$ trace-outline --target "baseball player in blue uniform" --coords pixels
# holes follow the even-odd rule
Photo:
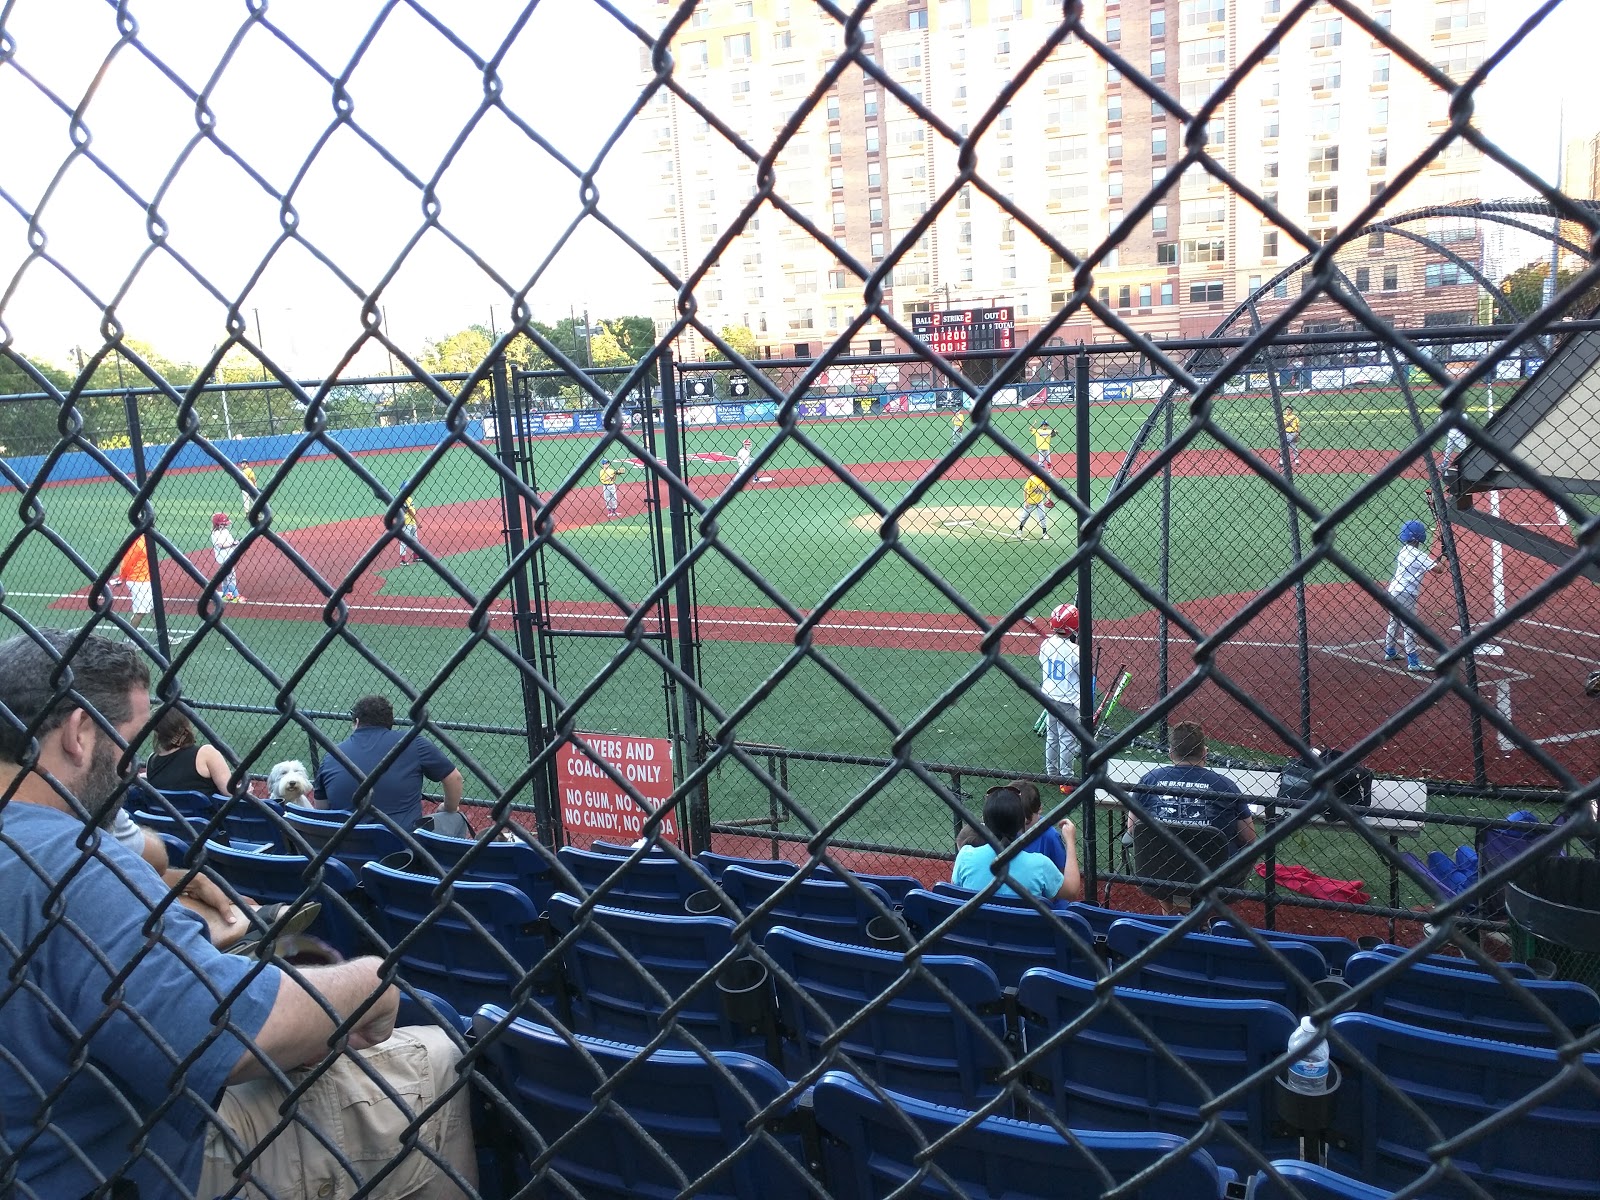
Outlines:
[[[1420,520],[1408,520],[1401,525],[1399,532],[1400,547],[1393,576],[1387,589],[1393,609],[1386,630],[1384,653],[1385,660],[1394,662],[1398,657],[1396,642],[1397,631],[1402,633],[1408,671],[1423,671],[1411,626],[1401,621],[1401,612],[1414,619],[1425,575],[1439,564],[1424,548],[1427,538],[1427,528]]]

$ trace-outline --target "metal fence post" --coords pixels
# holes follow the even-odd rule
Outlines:
[[[508,366],[503,356],[497,359],[491,371],[491,388],[496,420],[496,457],[512,478],[516,478],[516,440]],[[512,571],[511,582],[514,627],[518,653],[525,667],[537,669],[539,662],[526,562]],[[553,759],[531,779],[537,835],[546,845],[556,845],[559,841]],[[550,742],[540,694],[522,669],[519,673],[530,763],[545,751]],[[526,549],[522,495],[511,482],[502,481],[502,496],[509,561],[515,561]]]
[[[144,536],[150,570],[153,610],[158,648],[164,665],[171,662],[171,645],[160,578],[158,548],[155,537],[147,531]],[[146,484],[147,471],[141,425],[136,398],[131,390],[123,393],[124,402],[135,481],[142,492]]]
[[[677,573],[674,583],[674,614],[679,666],[691,685],[698,686],[697,670],[698,654],[695,613],[687,560],[690,551],[688,513],[683,486],[669,487],[668,512],[671,552],[670,569]],[[666,460],[669,472],[680,482],[687,479],[687,456],[677,395],[676,374],[670,347],[664,345],[658,357]],[[686,777],[702,762],[698,704],[690,686],[678,689],[682,738],[680,779]],[[688,829],[690,852],[712,849],[708,790],[703,780],[688,798]]]
[[[1079,776],[1083,783],[1082,813],[1078,824],[1088,835],[1082,838],[1084,894],[1090,900],[1097,899],[1097,860],[1095,832],[1096,792],[1087,763],[1094,749],[1094,730],[1090,727],[1095,707],[1093,667],[1094,656],[1092,590],[1092,559],[1084,559],[1077,569],[1077,604],[1079,615],[1079,680],[1078,717],[1089,738],[1080,748]],[[1092,506],[1092,446],[1089,395],[1090,391],[1090,362],[1088,354],[1081,346],[1076,357],[1074,394],[1076,457],[1076,496],[1084,512]],[[1080,516],[1078,544],[1081,549],[1084,517]]]

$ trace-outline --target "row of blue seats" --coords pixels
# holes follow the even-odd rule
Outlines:
[[[1381,976],[1358,1006],[1364,1011],[1443,1031],[1533,1045],[1560,1045],[1567,1035],[1546,1023],[1526,1002],[1536,998],[1573,1033],[1600,1025],[1600,998],[1578,983],[1534,980],[1521,964],[1505,964],[1521,986],[1510,990],[1466,959],[1430,955],[1399,974],[1384,971],[1398,946],[1356,954],[1354,944],[1331,938],[1307,940],[1257,931],[1273,952],[1263,953],[1228,925],[1174,939],[1167,937],[1169,923],[1077,904],[1047,920],[1024,904],[969,904],[972,894],[949,887],[898,889],[900,906],[871,879],[858,885],[752,869],[744,859],[690,866],[660,855],[639,859],[620,869],[618,856],[563,848],[552,865],[546,853],[522,842],[477,843],[419,831],[413,841],[430,866],[446,872],[468,868],[452,899],[477,924],[433,918],[438,930],[468,935],[456,952],[487,958],[468,978],[484,975],[484,988],[466,997],[470,1005],[506,998],[506,984],[542,945],[535,929],[561,876],[577,894],[663,917],[681,918],[697,896],[708,897],[713,878],[732,905],[715,935],[688,950],[681,968],[696,971],[723,956],[742,915],[765,910],[743,930],[758,939],[777,923],[835,941],[860,942],[867,924],[898,908],[910,933],[935,952],[970,955],[989,967],[1002,987],[1014,987],[1031,967],[1048,966],[1069,974],[1097,978],[1111,964],[1137,959],[1137,969],[1121,981],[1138,989],[1217,999],[1262,999],[1302,1015],[1327,998],[1322,982],[1336,974],[1351,986]],[[306,893],[305,858],[214,850],[213,865],[243,893],[263,900],[294,899]],[[381,895],[391,931],[424,922],[433,908],[436,878],[388,869],[375,872],[368,893]],[[358,877],[326,861],[320,886],[328,916],[319,932],[342,950],[352,946],[350,902]],[[317,823],[338,827],[290,813],[294,828]],[[502,949],[480,944],[489,935]],[[493,890],[495,882],[522,894]]]
[[[1414,1117],[1402,1101],[1383,1103],[1383,1088],[1339,1092],[1338,1110],[1376,1103],[1367,1123],[1351,1130],[1336,1117],[1329,1168],[1286,1159],[1272,1160],[1270,1173],[1253,1157],[1238,1171],[1176,1135],[1145,1127],[1117,1130],[1087,1128],[992,1116],[969,1125],[973,1113],[868,1085],[847,1071],[824,1071],[809,1089],[792,1083],[762,1060],[736,1052],[658,1050],[647,1056],[635,1045],[558,1031],[486,1005],[470,1023],[497,1145],[515,1148],[514,1188],[533,1181],[535,1194],[579,1194],[587,1197],[668,1196],[691,1190],[701,1197],[808,1196],[818,1184],[838,1200],[895,1195],[1091,1198],[1149,1172],[1128,1194],[1144,1200],[1208,1200],[1245,1194],[1255,1200],[1375,1200],[1428,1179],[1413,1195],[1435,1200],[1487,1194],[1501,1200],[1600,1196],[1600,1150],[1593,1099],[1577,1081],[1521,1119],[1458,1140],[1447,1169],[1437,1169],[1426,1151],[1494,1115],[1485,1103],[1460,1108],[1452,1091],[1411,1083],[1413,1071],[1394,1076],[1421,1113]],[[1370,1057],[1407,1058],[1440,1038],[1353,1013],[1338,1019],[1340,1036]],[[1481,1056],[1515,1050],[1468,1047],[1462,1065],[1449,1078],[1500,1067]],[[1429,1056],[1428,1070],[1444,1070]]]

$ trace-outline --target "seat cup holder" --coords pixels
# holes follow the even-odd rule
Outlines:
[[[753,958],[744,957],[727,964],[715,978],[723,1014],[733,1023],[745,1028],[757,1028],[769,1019],[771,1010],[768,995],[769,972],[765,965]]]
[[[1375,951],[1378,947],[1385,944],[1385,939],[1372,935],[1363,935],[1357,938],[1358,949],[1363,952]]]
[[[879,915],[872,918],[865,927],[865,932],[869,945],[876,949],[894,951],[903,951],[909,942],[909,933],[902,920],[893,915]]]
[[[684,903],[685,912],[692,916],[699,916],[716,915],[721,912],[721,904],[715,893],[709,890],[700,890],[688,896]]]
[[[1529,957],[1524,964],[1538,980],[1551,980],[1555,978],[1557,970],[1556,963],[1551,960],[1540,957]]]
[[[379,860],[379,865],[390,870],[411,873],[412,869],[413,855],[411,851],[401,850],[388,854]]]

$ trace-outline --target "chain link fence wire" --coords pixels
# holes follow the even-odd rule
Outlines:
[[[178,256],[153,192],[95,151],[95,90],[60,96],[31,67],[27,29],[0,11],[0,78],[71,125],[67,166],[97,173],[148,218],[139,256],[167,258],[228,310],[226,341],[194,377],[179,377],[128,337],[117,307],[50,248],[51,195],[0,172],[0,197],[28,229],[28,256],[0,299],[3,652],[3,710],[0,1195],[481,1195],[1361,1195],[1595,1195],[1600,961],[1593,756],[1594,536],[1592,446],[1596,207],[1557,194],[1471,126],[1473,95],[1551,4],[1479,60],[1437,63],[1361,4],[1282,4],[1210,95],[1174,96],[1075,2],[1032,22],[1036,43],[971,130],[955,128],[909,65],[883,65],[866,9],[805,11],[837,35],[812,89],[771,136],[743,131],[688,84],[674,61],[695,6],[605,13],[638,44],[644,81],[629,124],[690,115],[751,165],[749,201],[686,271],[630,242],[679,298],[651,353],[616,370],[583,367],[530,320],[535,287],[456,243],[513,304],[512,326],[468,373],[435,373],[387,336],[380,282],[342,278],[395,367],[386,377],[295,381],[251,337],[244,302]],[[1452,98],[1423,155],[1387,170],[1357,221],[1307,230],[1230,169],[1210,122],[1282,33],[1337,21]],[[972,149],[1050,62],[1070,53],[1102,63],[1180,123],[1182,146],[1099,245],[1079,244],[996,186]],[[873,256],[831,234],[779,188],[773,165],[848,72],[961,152],[956,175]],[[889,292],[923,235],[976,198],[1053,252],[1054,313],[1017,349],[945,358],[916,336]],[[1291,265],[1242,289],[1177,270],[1187,303],[1216,316],[1210,337],[1152,339],[1096,274],[1137,222],[1226,188],[1274,222]],[[751,359],[703,320],[696,292],[756,215],[784,221],[861,282],[861,306],[814,359]],[[427,24],[441,59],[482,73],[484,111],[509,120],[581,186],[583,222],[609,222],[589,165],[565,159],[506,97],[501,67],[424,5],[383,6],[352,62],[322,62],[258,4],[238,30],[290,51],[334,101],[335,115],[425,201],[422,232],[451,236],[448,209],[353,116],[349,75],[397,12]],[[100,312],[104,343],[63,374],[11,334],[21,278],[46,272]],[[1432,157],[1468,149],[1514,174],[1537,199],[1457,204],[1380,219]],[[1551,224],[1571,273],[1550,297],[1501,291],[1484,263],[1490,234]],[[111,5],[112,55],[156,69],[197,116],[186,137],[247,169],[200,90],[141,38],[135,9]],[[222,763],[199,793],[159,790],[137,774],[169,713],[184,712]],[[1329,1095],[1294,1092],[1290,1036],[1305,1016],[1332,1050]],[[1045,614],[1077,606],[1078,682],[1040,677]],[[237,933],[197,924],[210,883],[245,909],[256,956],[218,952]],[[1044,869],[1009,823],[1033,787],[1064,864]],[[282,191],[251,175],[283,217],[272,235],[338,270]],[[368,758],[351,714],[364,694],[391,700],[395,732]],[[1220,775],[1140,784],[1194,735]],[[1046,771],[1037,730],[1054,717],[1080,746],[1069,770]],[[852,358],[851,339],[876,318],[903,350]],[[240,1113],[239,1060],[270,1081],[253,1118]],[[347,810],[297,805],[306,786],[351,796]],[[414,760],[425,778],[394,804],[394,780]],[[678,361],[690,335],[722,358]],[[974,852],[979,891],[951,888]]]

